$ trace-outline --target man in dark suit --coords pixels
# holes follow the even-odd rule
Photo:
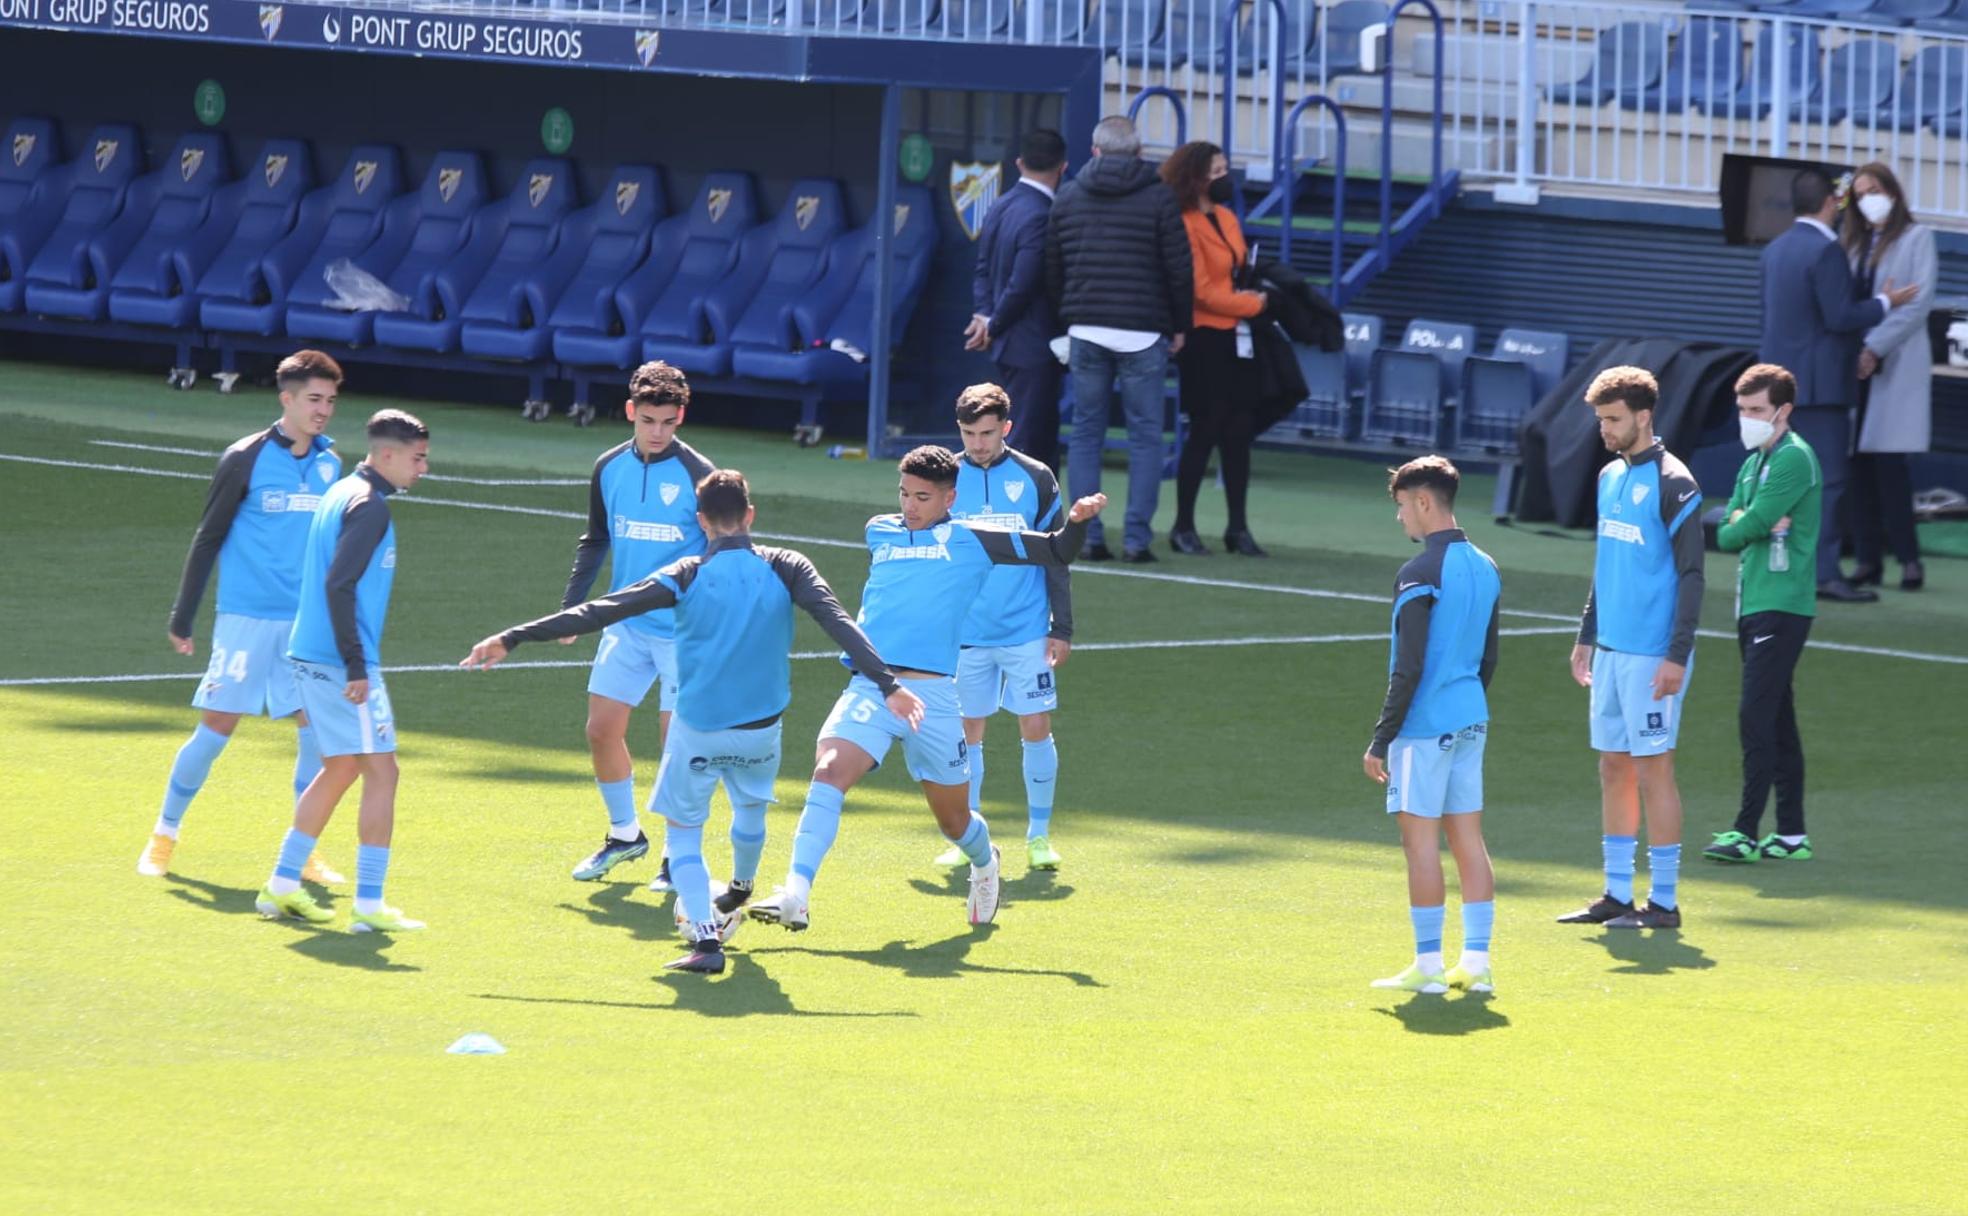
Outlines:
[[[966,350],[988,351],[997,366],[998,382],[1010,397],[1022,451],[1059,472],[1059,406],[1063,368],[1049,344],[1062,331],[1046,290],[1043,257],[1049,211],[1065,168],[1066,144],[1058,132],[1039,128],[1024,137],[1016,163],[1021,180],[999,198],[986,217],[980,234],[973,288],[973,317],[965,332]]]
[[[1877,594],[1851,585],[1840,570],[1840,503],[1849,468],[1854,408],[1858,399],[1858,363],[1862,336],[1892,309],[1906,303],[1917,293],[1917,284],[1895,289],[1889,281],[1875,298],[1858,299],[1852,269],[1832,227],[1839,219],[1839,202],[1828,174],[1809,167],[1796,174],[1790,187],[1795,224],[1766,247],[1761,256],[1762,296],[1761,361],[1790,369],[1797,385],[1791,426],[1817,455],[1823,480],[1822,523],[1816,557],[1817,597],[1847,602],[1873,602]]]

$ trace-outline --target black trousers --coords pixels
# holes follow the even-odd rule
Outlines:
[[[1911,473],[1906,453],[1862,453],[1853,455],[1847,500],[1851,511],[1851,532],[1856,560],[1861,568],[1878,568],[1882,563],[1882,541],[1901,565],[1921,559],[1913,509]]]
[[[1743,794],[1735,830],[1753,839],[1760,838],[1759,825],[1773,785],[1776,793],[1778,835],[1805,835],[1804,802],[1805,761],[1795,713],[1793,677],[1812,623],[1812,617],[1768,610],[1743,617],[1738,623],[1742,670],[1739,728],[1743,757]]]
[[[998,364],[999,384],[1010,398],[1014,425],[1013,446],[1049,467],[1057,477],[1059,470],[1061,420],[1059,410],[1064,368],[1055,359],[1040,367],[1020,367]]]
[[[1179,458],[1175,530],[1194,530],[1194,508],[1212,451],[1220,449],[1229,531],[1247,530],[1247,503],[1252,447],[1258,429],[1255,411],[1257,376],[1254,360],[1237,358],[1235,331],[1200,326],[1192,329],[1178,358],[1182,409],[1190,423]]]
[[[1848,520],[1845,504],[1852,444],[1854,410],[1847,407],[1824,405],[1797,405],[1791,416],[1791,428],[1810,446],[1817,457],[1822,478],[1821,530],[1816,558],[1816,577],[1820,584],[1842,577],[1839,562]]]

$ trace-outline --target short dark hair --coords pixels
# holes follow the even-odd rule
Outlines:
[[[969,386],[960,393],[956,402],[956,416],[959,423],[967,425],[974,424],[986,416],[994,416],[1004,421],[1010,417],[1011,403],[1005,390],[997,384],[987,382]]]
[[[667,363],[659,360],[645,363],[637,368],[630,380],[630,401],[637,406],[668,406],[687,407],[690,399],[690,389],[683,371]]]
[[[343,382],[343,370],[333,358],[320,350],[304,349],[285,357],[277,366],[275,377],[278,388],[283,391],[315,379],[326,379],[338,386]]]
[[[1814,215],[1822,210],[1827,200],[1832,196],[1834,189],[1830,176],[1820,168],[1808,167],[1797,172],[1791,180],[1790,195],[1794,214],[1801,216]]]
[[[739,470],[721,468],[711,472],[698,482],[696,489],[698,511],[711,523],[720,527],[730,527],[742,524],[746,510],[751,506],[748,482]]]
[[[1768,363],[1752,365],[1737,380],[1733,390],[1739,398],[1767,391],[1770,404],[1779,407],[1794,403],[1796,399],[1796,383],[1793,374],[1781,366]]]
[[[917,477],[941,486],[954,486],[958,477],[958,463],[955,454],[948,449],[934,444],[920,446],[910,451],[899,461],[899,471],[904,475]]]
[[[1388,486],[1390,497],[1403,490],[1426,490],[1445,507],[1453,507],[1459,487],[1459,471],[1451,461],[1439,455],[1429,455],[1413,459],[1396,468],[1390,469]]]
[[[1021,141],[1019,155],[1025,169],[1034,173],[1047,173],[1060,166],[1066,158],[1067,148],[1063,136],[1056,130],[1041,128],[1027,133]]]
[[[1644,369],[1631,366],[1616,366],[1601,371],[1592,381],[1585,395],[1586,402],[1594,407],[1614,402],[1622,403],[1635,412],[1643,410],[1651,412],[1656,408],[1659,390],[1655,377]]]
[[[399,409],[382,409],[373,414],[368,421],[366,429],[367,438],[372,442],[409,443],[430,438],[429,428],[415,416]]]

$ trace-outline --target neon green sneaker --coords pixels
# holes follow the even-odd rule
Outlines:
[[[1490,993],[1495,990],[1491,970],[1486,967],[1479,971],[1472,972],[1459,964],[1445,972],[1444,980],[1450,989],[1475,993]]]
[[[1391,989],[1417,993],[1437,995],[1446,993],[1448,989],[1441,973],[1430,974],[1423,972],[1417,964],[1412,964],[1398,975],[1372,981],[1371,987],[1378,989]]]
[[[309,893],[302,889],[283,895],[277,895],[264,886],[256,898],[255,907],[262,917],[269,919],[291,918],[305,921],[311,924],[324,924],[334,919],[334,912],[320,906]]]
[[[425,923],[406,917],[397,909],[386,906],[371,914],[353,913],[349,932],[356,933],[380,932],[387,933],[416,931],[426,929]]]
[[[1732,830],[1715,834],[1714,842],[1703,851],[1703,856],[1709,860],[1728,864],[1755,863],[1763,854],[1757,841],[1738,831]]]
[[[951,846],[935,858],[934,864],[942,868],[951,869],[969,865],[969,858],[961,848],[955,845]]]
[[[1055,871],[1059,869],[1062,859],[1058,852],[1054,850],[1046,836],[1039,836],[1028,839],[1029,867],[1034,870]]]
[[[1806,835],[1795,844],[1787,844],[1776,835],[1772,834],[1764,838],[1758,846],[1763,857],[1773,860],[1804,861],[1812,859],[1813,853],[1809,839]]]

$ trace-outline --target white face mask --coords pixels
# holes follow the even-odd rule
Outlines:
[[[1892,213],[1893,203],[1891,198],[1883,194],[1869,194],[1859,198],[1857,206],[1868,223],[1874,226],[1881,226]]]
[[[1775,431],[1775,426],[1772,421],[1744,416],[1739,416],[1739,424],[1741,440],[1746,450],[1754,450],[1762,447],[1769,442]]]

